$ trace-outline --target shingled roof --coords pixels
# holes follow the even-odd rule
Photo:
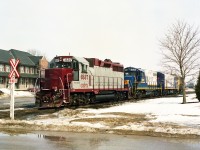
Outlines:
[[[12,50],[8,50],[11,52],[15,59],[19,59],[20,61],[20,65],[33,66],[38,65],[34,62],[36,61],[33,61],[33,58],[31,59],[30,57],[36,57],[38,56],[34,56],[27,52],[22,51],[13,49],[10,49]]]
[[[39,60],[42,59],[42,56],[35,56],[27,52],[22,51],[13,49],[9,50],[4,50],[0,49],[0,63],[9,64],[9,60],[12,59],[19,59],[20,61],[20,65],[29,66],[35,66],[39,65]]]
[[[0,49],[0,62],[2,63],[9,64],[9,60],[14,58],[13,57],[9,52],[10,51]]]
[[[34,64],[38,64],[40,59],[42,59],[42,56],[29,56],[29,57]]]

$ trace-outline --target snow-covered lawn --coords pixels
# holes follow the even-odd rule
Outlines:
[[[14,94],[15,97],[33,97],[34,95],[34,94],[28,91],[15,91]],[[0,88],[0,92],[1,90],[4,94],[1,96],[4,97],[10,96],[10,89],[6,88]]]
[[[182,125],[192,126],[196,126],[200,127],[200,105],[199,101],[195,98],[195,94],[188,94],[187,97],[187,104],[181,104],[182,102],[182,97],[177,97],[161,98],[151,99],[140,101],[136,103],[131,103],[127,102],[120,106],[118,106],[102,109],[93,109],[85,110],[84,113],[91,113],[98,114],[116,112],[121,112],[137,114],[148,114],[155,117],[156,118],[150,121],[153,122],[168,122],[177,124]]]
[[[75,110],[69,109],[65,109],[58,112],[54,113],[54,117],[50,118],[47,116],[39,116],[37,119],[30,121],[35,124],[46,126],[51,125],[59,127],[57,128],[67,131],[75,131],[92,132],[102,130],[106,132],[113,133],[127,133],[129,134],[137,132],[145,132],[149,134],[159,133],[159,135],[165,134],[178,135],[200,135],[200,105],[199,101],[195,98],[195,94],[188,94],[187,99],[187,104],[182,104],[182,96],[177,97],[159,98],[145,100],[141,101],[133,102],[127,102],[120,105],[107,108],[95,109],[86,109],[80,108]]]

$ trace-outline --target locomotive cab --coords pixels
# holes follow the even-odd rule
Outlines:
[[[49,69],[45,69],[45,78],[41,79],[40,82],[40,92],[36,92],[36,105],[38,105],[44,107],[60,107],[63,103],[69,103],[70,101],[70,91],[74,89],[75,88],[80,88],[76,86],[81,84],[78,83],[82,83],[81,78],[83,77],[83,73],[86,77],[87,75],[89,63],[83,58],[76,57],[72,56],[58,56],[60,57],[55,57],[50,63],[50,67]],[[82,84],[85,84],[85,80],[84,83]]]
[[[144,71],[143,71],[140,69],[131,67],[127,67],[124,72],[125,80],[129,80],[125,82],[129,83],[125,85],[129,87],[130,87],[137,83],[137,84],[140,83],[146,83],[146,80]]]
[[[127,69],[126,67],[124,71],[125,87],[129,88],[129,94],[131,97],[135,97],[136,93],[136,90],[139,82],[140,84],[142,80],[143,82],[144,77],[143,79],[144,75],[139,69],[131,67],[127,67]]]

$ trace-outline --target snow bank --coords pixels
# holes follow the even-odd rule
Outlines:
[[[33,97],[34,95],[34,94],[28,91],[15,91],[14,94],[15,97]],[[0,90],[5,94],[3,95],[10,96],[10,89],[6,88],[1,88]]]

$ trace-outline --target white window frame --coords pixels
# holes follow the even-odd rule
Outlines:
[[[5,70],[4,69],[4,65],[2,64],[0,64],[0,72],[4,72]]]

